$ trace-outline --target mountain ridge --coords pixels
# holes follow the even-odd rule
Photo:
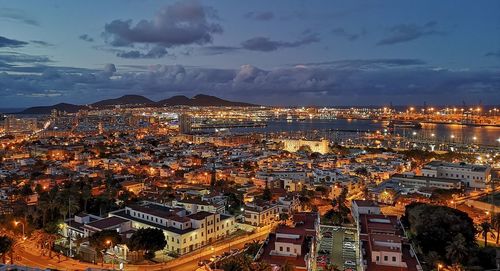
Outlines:
[[[82,105],[67,103],[59,103],[54,105],[30,107],[18,113],[19,114],[50,114],[53,109],[60,111],[65,111],[69,113],[75,113],[83,109],[96,109],[117,106],[136,106],[140,105],[155,106],[161,107],[162,106],[225,106],[244,107],[259,106],[257,105],[248,103],[231,101],[214,96],[203,94],[198,94],[190,98],[184,95],[176,95],[156,102],[142,95],[129,94],[116,98],[102,100],[86,105]]]

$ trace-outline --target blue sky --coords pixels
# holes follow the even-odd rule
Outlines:
[[[263,104],[290,105],[359,105],[406,104],[455,104],[466,103],[500,104],[500,1],[229,1],[0,1],[0,107],[19,107],[54,104],[60,102],[86,103],[127,94],[140,94],[156,100],[179,94],[190,96],[200,93]]]

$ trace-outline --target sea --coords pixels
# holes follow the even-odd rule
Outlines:
[[[470,126],[455,124],[434,124],[422,123],[422,129],[414,129],[400,128],[390,132],[385,125],[389,124],[385,121],[352,119],[309,119],[297,121],[277,120],[268,121],[266,127],[239,128],[229,129],[233,132],[259,132],[268,133],[291,132],[323,130],[359,132],[359,133],[366,132],[394,133],[406,137],[411,137],[434,138],[441,141],[473,143],[483,145],[498,146],[500,150],[500,127],[486,126]]]

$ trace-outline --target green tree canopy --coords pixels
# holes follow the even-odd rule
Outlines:
[[[2,255],[3,259],[3,263],[5,263],[5,259],[6,255],[12,248],[14,243],[12,239],[10,237],[3,235],[5,236],[0,236],[0,255]]]
[[[150,259],[154,258],[155,252],[162,249],[167,245],[167,241],[165,240],[165,236],[162,230],[153,228],[144,228],[136,231],[131,237],[128,244],[128,248],[133,251],[145,251],[144,258]]]
[[[406,206],[405,214],[401,221],[409,228],[410,236],[418,251],[424,254],[424,258],[428,259],[430,266],[437,261],[442,261],[447,264],[458,263],[463,263],[470,256],[470,252],[477,247],[475,236],[476,231],[472,219],[464,212],[449,207],[417,203],[413,203]]]
[[[111,244],[115,245],[121,243],[121,237],[116,230],[104,230],[95,233],[89,237],[89,243],[92,248],[94,248],[97,253],[102,256],[103,261],[103,251],[111,246]]]

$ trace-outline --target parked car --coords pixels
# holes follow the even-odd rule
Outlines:
[[[202,260],[198,262],[198,266],[200,266],[200,267],[211,263],[213,261],[207,260]]]
[[[356,263],[350,260],[348,260],[344,262],[344,265],[355,266],[356,264]]]

